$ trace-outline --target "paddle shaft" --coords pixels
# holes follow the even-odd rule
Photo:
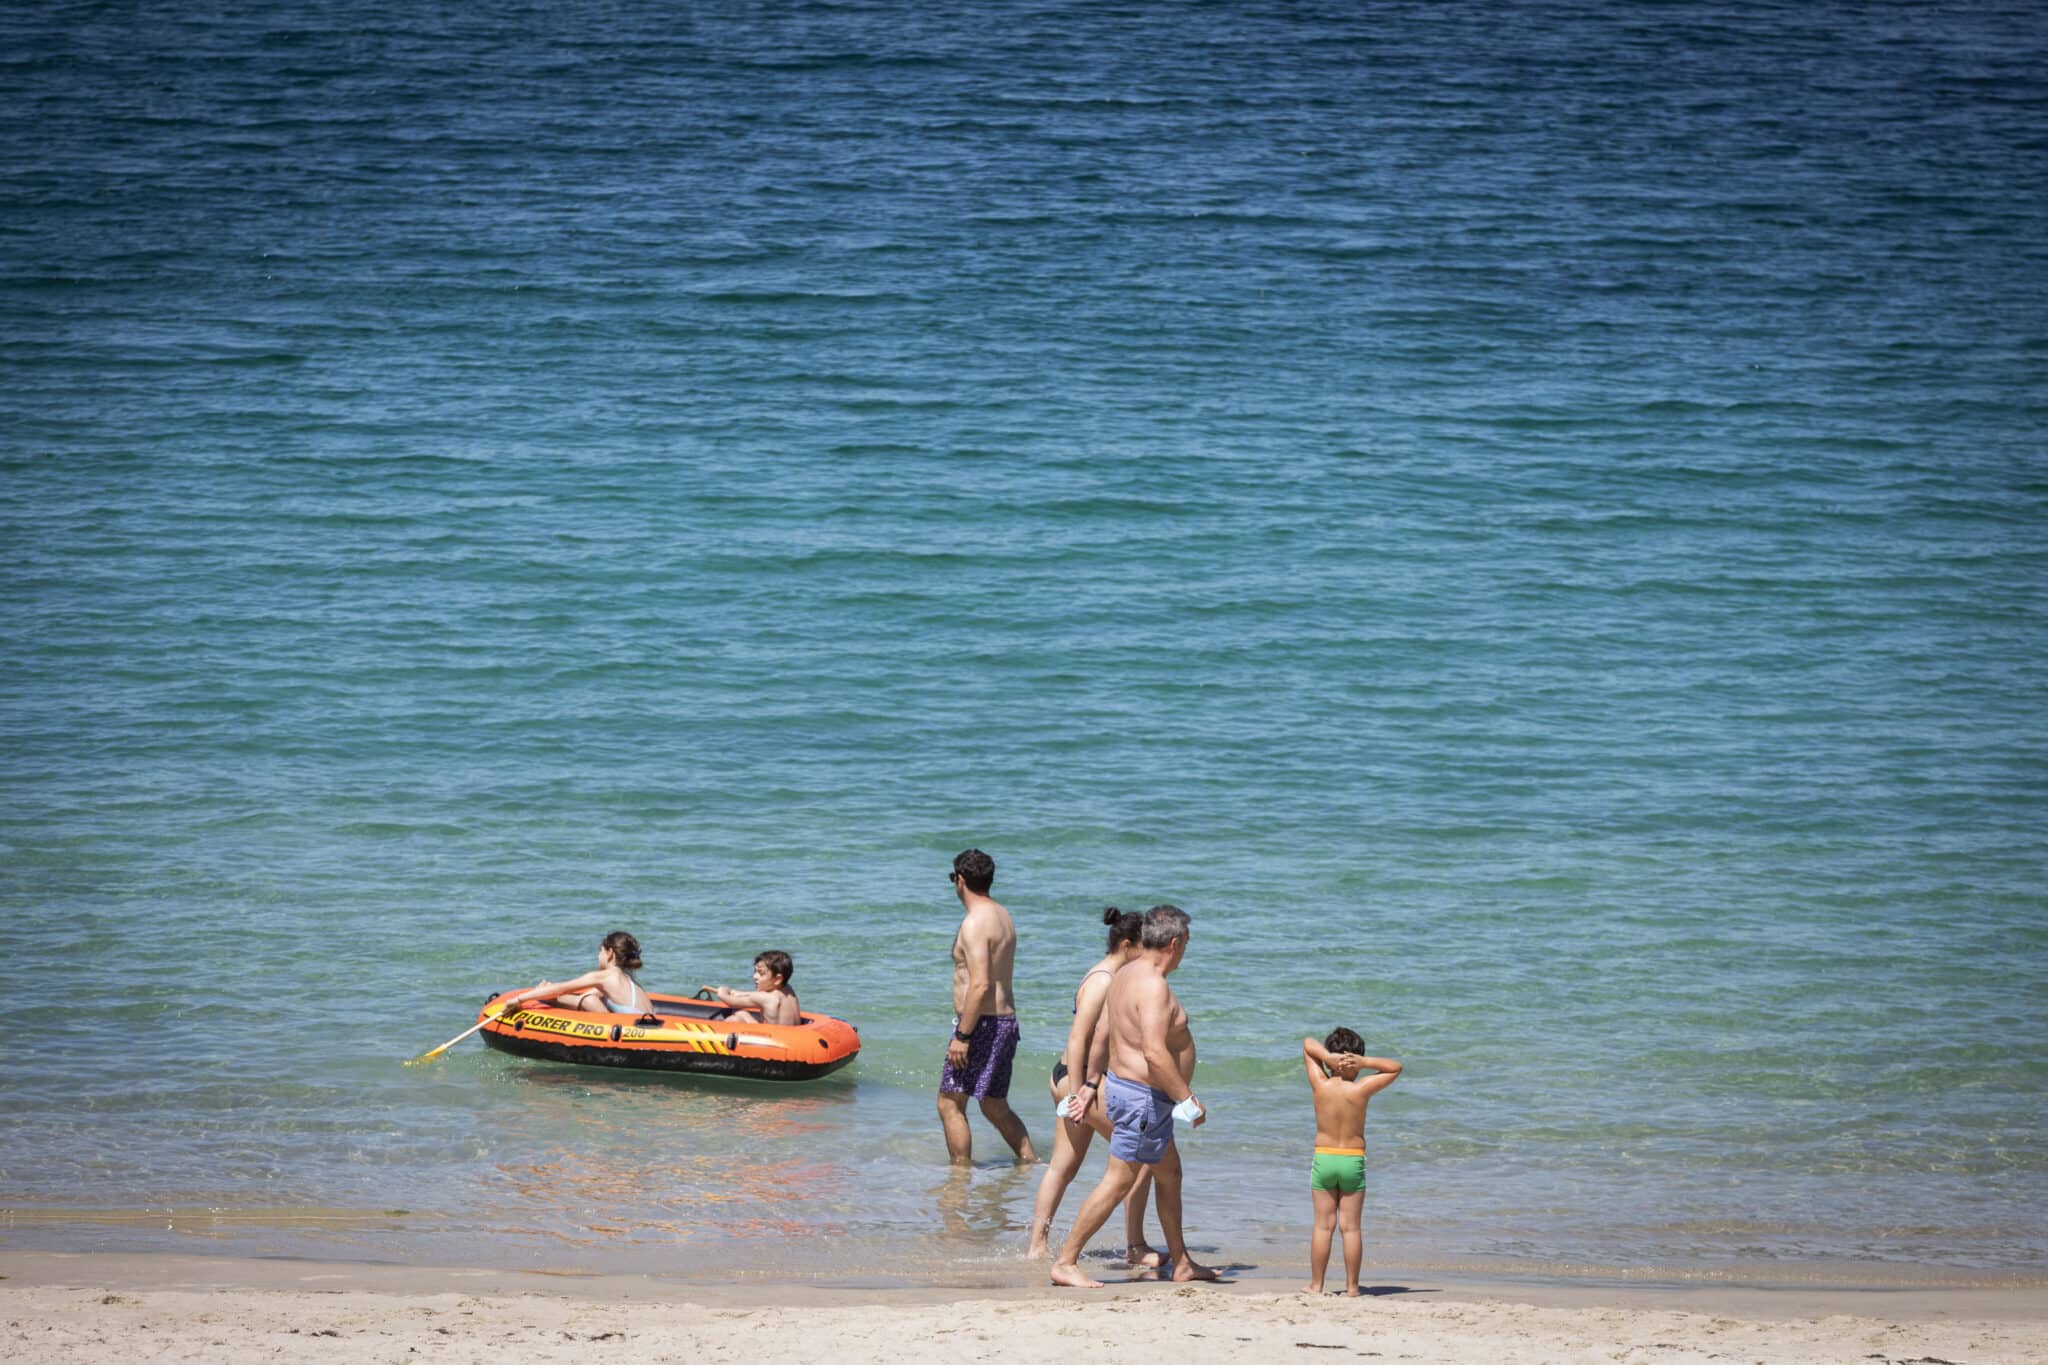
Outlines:
[[[491,1015],[486,1017],[447,1042],[411,1060],[415,1063],[433,1059],[481,1029],[497,1015]]]

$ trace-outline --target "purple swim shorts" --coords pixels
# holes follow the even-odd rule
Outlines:
[[[964,1066],[943,1065],[940,1093],[968,1094],[977,1099],[1006,1098],[1010,1084],[1013,1060],[1020,1040],[1020,1028],[1015,1015],[983,1015],[970,1036],[967,1061]]]

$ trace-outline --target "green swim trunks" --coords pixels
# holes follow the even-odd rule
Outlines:
[[[1360,1150],[1323,1147],[1317,1146],[1313,1160],[1310,1185],[1312,1190],[1329,1190],[1344,1194],[1360,1192],[1365,1188],[1365,1153]]]

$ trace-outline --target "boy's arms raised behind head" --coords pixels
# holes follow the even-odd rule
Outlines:
[[[1351,1080],[1364,1071],[1377,1072],[1357,1083],[1364,1093],[1370,1095],[1391,1085],[1401,1073],[1403,1064],[1394,1059],[1369,1057],[1348,1053],[1333,1053],[1312,1038],[1303,1038],[1304,1064],[1313,1087]],[[1328,1068],[1335,1075],[1326,1075],[1324,1069]]]
[[[1304,1063],[1312,1085],[1321,1085],[1338,1078],[1348,1080],[1357,1074],[1363,1059],[1353,1054],[1333,1054],[1313,1038],[1303,1038]],[[1327,1074],[1326,1069],[1336,1075]]]
[[[1357,1082],[1357,1090],[1368,1097],[1392,1084],[1401,1075],[1403,1067],[1401,1062],[1390,1058],[1360,1057],[1358,1061],[1360,1071],[1373,1071],[1379,1074],[1365,1076]]]

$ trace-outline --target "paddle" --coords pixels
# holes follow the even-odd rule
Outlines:
[[[436,1059],[455,1045],[483,1028],[485,1024],[502,1017],[502,1010],[488,1015],[477,1023],[443,1044],[419,1056],[405,1062],[404,1066],[412,1066]]]

